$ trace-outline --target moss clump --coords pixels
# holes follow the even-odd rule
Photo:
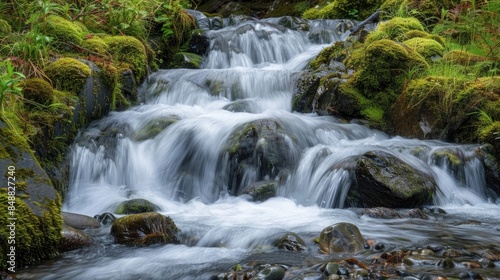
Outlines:
[[[62,220],[60,213],[61,204],[60,199],[46,203],[41,213],[35,213],[28,203],[33,203],[20,198],[18,194],[15,200],[15,218],[18,218],[15,222],[15,240],[16,270],[28,265],[34,264],[44,259],[56,256],[58,253],[58,243],[61,238]],[[0,230],[0,236],[3,240],[7,240],[10,235],[10,230],[4,225],[9,225],[12,221],[8,220],[9,216],[7,211],[3,211],[0,217],[0,222],[3,226]],[[10,250],[1,253],[0,259],[1,263],[0,267],[4,270],[7,263],[7,254]],[[7,206],[9,201],[5,190],[0,193],[0,203]]]
[[[399,94],[407,71],[411,69],[426,69],[428,66],[424,58],[417,53],[391,40],[384,39],[373,42],[365,48],[358,49],[356,54],[348,61],[348,65],[354,66],[359,70],[353,75],[354,83],[359,90],[366,96],[370,98],[374,97],[379,92],[383,91],[392,94]]]
[[[500,159],[500,121],[496,121],[482,128],[479,132],[479,141],[482,143],[488,143],[492,144],[492,154],[496,159]]]
[[[169,126],[180,119],[176,116],[170,116],[165,118],[154,119],[148,122],[134,133],[133,140],[138,141],[142,141],[155,138],[155,137]]]
[[[45,72],[52,82],[56,89],[63,91],[71,92],[76,94],[81,91],[86,80],[92,73],[91,69],[85,64],[75,59],[71,58],[63,58],[51,63],[44,68]]]
[[[12,31],[12,29],[8,22],[2,19],[0,19],[0,35],[4,36],[9,35]]]
[[[44,27],[46,35],[53,37],[55,40],[56,44],[63,46],[68,43],[79,45],[82,43],[84,36],[84,30],[79,26],[70,21],[58,16],[51,15],[47,17],[47,20]]]
[[[394,17],[388,21],[381,23],[377,29],[379,31],[385,32],[391,39],[396,39],[409,31],[414,30],[425,31],[423,26],[418,19],[411,17],[406,18],[398,17]]]
[[[40,78],[34,78],[23,81],[22,86],[23,90],[22,91],[23,95],[26,100],[25,102],[28,106],[33,108],[36,107],[36,104],[32,104],[32,102],[45,105],[52,103],[54,99],[54,95],[52,86],[46,81]]]
[[[88,39],[86,39],[83,41],[81,46],[86,49],[96,53],[102,54],[106,54],[109,47],[107,43],[101,38],[97,37],[93,37]]]
[[[419,30],[410,30],[403,35],[402,38],[406,39],[406,40],[414,38],[419,37],[419,38],[432,39],[436,41],[443,46],[445,45],[445,41],[443,37],[436,35],[427,33],[427,32]]]
[[[443,54],[444,48],[441,44],[436,41],[432,39],[428,39],[416,37],[405,41],[403,43],[412,49],[417,52],[425,58],[429,60],[433,57],[439,56],[440,58]]]
[[[103,38],[104,42],[109,46],[108,52],[111,53],[116,61],[127,63],[134,72],[137,80],[140,81],[144,78],[147,73],[148,58],[146,53],[146,49],[142,42],[135,38],[130,36],[109,36]]]
[[[341,19],[346,18],[360,20],[364,19],[371,15],[378,8],[382,2],[381,0],[367,0],[363,1],[355,0],[334,0],[333,2],[328,4],[320,9],[315,7],[307,10],[303,13],[302,17],[305,19]]]
[[[332,45],[322,50],[314,60],[310,62],[309,67],[313,69],[318,69],[320,66],[325,64],[328,65],[332,59],[333,59],[340,62],[344,60],[346,55],[343,51],[345,48],[343,43],[341,42],[337,42]]]
[[[486,61],[485,57],[473,54],[466,51],[460,50],[452,50],[444,55],[443,60],[445,61],[449,61],[455,64],[463,65],[467,65],[474,64],[480,62]]]

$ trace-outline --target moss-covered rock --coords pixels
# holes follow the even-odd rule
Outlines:
[[[415,38],[421,38],[430,39],[434,40],[440,44],[444,47],[445,45],[445,40],[443,37],[433,34],[428,33],[424,31],[418,30],[411,30],[407,32],[402,36],[399,38],[407,40]]]
[[[334,1],[321,8],[314,7],[307,10],[301,16],[306,19],[344,19],[346,18],[360,20],[366,18],[376,11],[377,9],[383,1],[379,0],[358,1],[358,0],[353,1],[345,0],[334,0]]]
[[[429,39],[416,37],[405,41],[403,43],[412,49],[417,52],[429,61],[434,57],[440,57],[443,55],[444,47],[438,42],[432,39]]]
[[[145,199],[133,199],[122,202],[116,208],[114,212],[116,214],[135,214],[149,212],[156,212],[160,210],[160,208],[156,205]]]
[[[109,48],[108,44],[101,38],[96,36],[93,36],[93,37],[83,40],[81,46],[86,49],[99,54],[107,54],[107,52]]]
[[[31,79],[27,79],[23,81],[22,86],[22,93],[24,98],[26,99],[25,102],[26,105],[31,108],[36,108],[37,104],[48,105],[53,102],[55,98],[54,91],[51,85],[46,81],[40,78],[33,78]]]
[[[5,270],[13,266],[16,271],[27,265],[31,265],[58,254],[58,246],[61,235],[62,220],[61,215],[61,199],[52,186],[49,179],[36,160],[29,148],[26,138],[0,120],[0,141],[2,141],[2,149],[0,149],[0,167],[5,186],[0,193],[0,203],[5,206],[5,210],[0,213],[0,223],[5,226],[0,228],[0,239],[4,241],[6,246],[0,246],[0,270]],[[9,255],[14,251],[15,255],[15,263],[8,263],[10,259]],[[15,239],[11,232],[15,225]],[[15,245],[12,241],[7,240],[15,240]],[[12,206],[11,210],[6,208]],[[7,186],[7,182],[12,183]],[[9,219],[16,218],[16,220]]]
[[[408,32],[414,30],[425,31],[423,26],[418,19],[411,17],[406,18],[400,17],[395,17],[387,21],[381,23],[376,30],[386,33],[390,39],[396,39]]]
[[[108,52],[113,56],[116,61],[126,63],[134,72],[137,82],[140,82],[147,74],[148,57],[146,51],[144,44],[135,37],[127,36],[108,36],[103,38],[104,42],[109,46]]]
[[[384,107],[389,107],[395,100],[402,90],[402,86],[408,72],[411,71],[422,71],[427,69],[428,65],[424,58],[416,52],[392,40],[383,39],[374,42],[363,48],[359,48],[346,65],[352,67],[357,70],[350,80],[357,89],[366,97],[373,100],[378,104]]]
[[[132,139],[136,141],[142,141],[155,138],[155,137],[169,126],[179,120],[179,116],[171,115],[173,116],[164,117],[156,119],[152,119],[136,130],[132,136]]]
[[[465,81],[457,79],[444,77],[426,77],[428,78],[414,80],[410,81],[405,89],[393,106],[392,111],[392,121],[395,133],[399,135],[403,135],[407,137],[448,139],[443,130],[447,125],[447,123],[458,116],[453,116],[454,112],[452,105],[457,94],[463,89]]]
[[[278,182],[276,181],[263,181],[261,182],[257,182],[246,187],[241,191],[241,194],[246,194],[250,195],[253,199],[255,201],[264,201],[275,196],[276,196],[278,186]]]
[[[115,242],[122,244],[140,246],[146,246],[154,244],[179,243],[176,235],[179,230],[172,219],[169,217],[164,216],[158,213],[149,213],[134,214],[120,218],[114,221],[111,230],[111,235],[115,238]]]
[[[432,201],[432,197],[437,189],[437,185],[432,176],[416,169],[407,163],[396,157],[382,151],[370,151],[360,156],[349,158],[333,167],[333,169],[343,168],[347,170],[351,170],[356,178],[350,188],[346,200],[346,205],[353,207],[373,207],[406,208],[419,207]]]
[[[85,35],[86,30],[83,30],[81,26],[59,16],[51,15],[47,17],[46,23],[41,23],[44,25],[42,29],[49,36],[55,39],[55,43],[61,48],[65,48],[72,47],[68,44],[82,45],[81,44]]]
[[[79,93],[83,88],[84,84],[86,80],[92,73],[91,69],[87,65],[82,62],[78,60],[73,58],[65,57],[66,58],[61,58],[51,63],[44,68],[44,70],[47,75],[51,80],[55,88],[62,91],[66,91],[71,92],[75,94]]]
[[[201,64],[203,61],[203,56],[192,53],[184,52],[179,52],[173,56],[173,58],[170,64],[170,68],[182,68],[195,69],[199,69]]]

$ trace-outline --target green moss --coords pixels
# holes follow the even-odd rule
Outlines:
[[[419,30],[411,30],[407,32],[402,36],[401,37],[407,40],[408,39],[416,38],[416,37],[428,39],[432,39],[436,41],[443,46],[445,46],[445,40],[443,37],[436,35],[427,33],[427,32]]]
[[[82,90],[85,82],[87,78],[91,75],[92,71],[87,65],[75,59],[71,58],[63,58],[51,63],[44,68],[45,72],[50,79],[57,90],[66,91],[71,92],[76,94]]]
[[[365,41],[366,44],[369,44],[379,40],[386,39],[390,39],[389,35],[385,32],[379,30],[375,30],[371,32],[370,32],[366,38]]]
[[[201,64],[203,60],[202,56],[196,54],[185,52],[179,52],[173,56],[172,62],[170,64],[170,68],[182,68],[195,69],[199,69]]]
[[[44,30],[47,35],[53,38],[55,43],[61,45],[60,47],[67,47],[68,43],[79,45],[82,43],[84,36],[84,30],[78,25],[70,21],[58,16],[52,15],[47,17],[47,20],[44,26]]]
[[[24,266],[34,264],[40,261],[54,256],[58,254],[57,247],[58,243],[61,238],[62,220],[60,213],[61,204],[59,199],[46,204],[41,215],[36,215],[23,199],[15,197],[15,219],[15,241],[16,269],[18,270]],[[0,215],[0,223],[5,226],[0,228],[0,236],[3,240],[7,240],[10,235],[10,230],[4,225],[8,225],[13,221],[9,220],[8,211],[3,211]],[[7,192],[3,189],[0,195],[0,204],[7,206],[8,202]],[[0,258],[2,271],[6,268],[7,262],[6,255],[10,250],[1,254]]]
[[[110,36],[102,38],[109,47],[108,51],[114,56],[115,61],[127,63],[134,72],[137,80],[140,81],[146,76],[147,72],[147,68],[148,60],[145,47],[142,42],[135,38],[130,36]]]
[[[439,57],[443,55],[444,48],[441,44],[436,41],[432,39],[428,39],[416,37],[411,39],[410,39],[403,42],[403,44],[405,44],[428,60],[430,60],[432,57],[439,56]]]
[[[0,19],[0,34],[1,36],[5,36],[9,35],[12,31],[12,29],[8,22],[2,19]]]
[[[23,81],[22,86],[23,89],[22,92],[25,99],[25,103],[28,107],[35,108],[37,104],[32,104],[33,102],[44,105],[47,105],[53,102],[54,98],[53,88],[48,82],[42,79],[38,78],[33,78],[31,79],[27,79]]]
[[[107,54],[108,49],[109,47],[107,43],[105,43],[103,39],[95,36],[94,37],[87,39],[83,41],[81,46],[86,49],[100,54]]]
[[[444,55],[443,60],[445,61],[449,61],[456,64],[464,65],[468,65],[473,64],[487,60],[485,58],[485,57],[473,54],[466,51],[460,50],[452,50]]]
[[[134,214],[150,212],[156,212],[160,210],[160,208],[156,205],[144,199],[133,199],[120,203],[113,213],[118,214]]]
[[[492,153],[493,155],[497,160],[500,159],[500,121],[494,121],[494,122],[480,129],[478,134],[480,143],[490,143],[492,146]]]
[[[403,35],[409,31],[414,30],[425,31],[423,26],[418,19],[412,17],[406,18],[399,17],[395,17],[380,24],[377,29],[379,31],[385,32],[391,39],[395,39]]]
[[[352,77],[357,88],[359,88],[364,95],[370,98],[374,96],[379,92],[383,91],[392,94],[399,94],[402,89],[402,84],[405,78],[406,72],[416,68],[427,69],[428,65],[423,57],[417,53],[391,40],[384,39],[373,42],[363,49],[358,50],[357,55],[352,57],[348,64],[355,66],[358,70]]]
[[[305,11],[302,16],[305,19],[342,19],[346,18],[360,20],[364,19],[371,15],[378,8],[382,1],[378,0],[367,0],[363,1],[357,0],[335,0],[320,9],[316,8],[312,8]]]
[[[332,59],[339,61],[343,61],[346,55],[343,51],[344,51],[345,48],[342,42],[337,42],[322,50],[315,59],[310,62],[309,66],[313,69],[318,69],[321,65],[326,64],[327,66]]]

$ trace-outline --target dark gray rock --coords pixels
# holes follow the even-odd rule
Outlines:
[[[89,216],[74,213],[66,212],[62,212],[63,222],[67,225],[76,229],[83,229],[98,228],[101,226],[99,222],[95,219]]]

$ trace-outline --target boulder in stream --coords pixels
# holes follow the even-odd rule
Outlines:
[[[363,250],[365,241],[356,225],[349,223],[337,223],[322,230],[319,240],[319,244],[320,250],[324,253],[328,254],[339,253],[356,253]]]
[[[156,205],[145,199],[132,199],[130,200],[124,201],[120,203],[117,207],[114,212],[116,214],[135,214],[149,212],[156,212],[160,210],[160,208]]]
[[[95,242],[92,237],[79,230],[74,228],[67,225],[63,225],[62,232],[62,238],[59,243],[59,250],[62,252],[73,250],[91,245]]]
[[[115,242],[121,244],[140,246],[146,246],[154,244],[178,243],[178,240],[176,235],[179,230],[171,218],[157,213],[149,212],[147,213],[134,214],[117,219],[113,224],[111,230],[111,235],[115,238]]]
[[[66,212],[62,212],[62,217],[65,225],[72,227],[76,229],[83,229],[98,228],[101,226],[99,222],[95,219],[89,216],[84,215],[75,213]]]
[[[437,184],[432,176],[421,171],[400,159],[386,152],[380,151],[371,151],[362,155],[349,158],[342,162],[337,164],[335,168],[344,168],[352,172],[354,179],[349,190],[346,200],[346,204],[350,206],[367,208],[374,207],[403,208],[409,208],[418,207],[430,203],[433,196],[437,188]]]

